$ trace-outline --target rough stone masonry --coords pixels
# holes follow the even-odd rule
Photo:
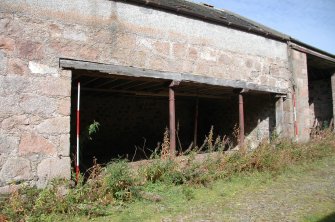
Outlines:
[[[288,92],[285,99],[276,104],[277,126],[282,136],[293,137],[292,78],[296,82],[298,102],[299,138],[306,141],[309,136],[308,90],[306,54],[290,48],[286,42],[217,24],[138,4],[131,4],[126,1],[92,0],[55,1],[51,0],[40,1],[30,0],[1,0],[0,5],[0,187],[5,192],[10,184],[18,184],[22,182],[43,187],[51,179],[57,177],[70,178],[71,168],[69,137],[70,133],[71,71],[59,68],[59,58],[65,58],[102,63],[136,67],[154,70],[189,74],[229,80],[235,80],[282,89]],[[269,130],[268,118],[259,123],[264,132]]]

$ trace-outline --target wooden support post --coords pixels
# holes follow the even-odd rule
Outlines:
[[[179,83],[179,82],[174,81],[173,80],[169,86],[169,123],[170,149],[170,156],[173,157],[175,156],[176,148],[176,131],[175,112],[175,94],[174,87],[180,84]]]
[[[198,126],[198,117],[199,113],[198,108],[199,110],[199,98],[196,99],[195,108],[194,124],[194,140],[193,144],[195,148],[197,146],[197,142]]]
[[[239,100],[239,136],[240,136],[239,140],[240,144],[239,144],[241,148],[244,144],[244,138],[245,140],[244,130],[244,107],[243,96],[242,91],[238,94]]]

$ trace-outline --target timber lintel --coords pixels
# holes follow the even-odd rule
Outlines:
[[[110,64],[106,64],[93,62],[68,59],[60,58],[59,62],[59,66],[64,69],[71,69],[84,70],[95,71],[117,75],[133,77],[142,77],[159,79],[176,81],[177,82],[190,82],[218,86],[226,87],[243,89],[247,90],[280,94],[287,94],[287,89],[282,89],[282,88],[260,85],[239,80],[230,80],[199,75],[196,75],[188,73],[178,73],[162,71],[133,67],[123,66]]]

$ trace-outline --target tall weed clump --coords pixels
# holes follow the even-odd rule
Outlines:
[[[136,178],[133,176],[128,164],[124,161],[111,162],[105,169],[98,165],[93,166],[90,171],[91,175],[85,182],[82,176],[79,182],[74,188],[71,182],[64,180],[54,180],[45,189],[29,188],[28,187],[17,190],[5,199],[4,204],[0,204],[0,215],[3,214],[11,221],[41,221],[46,215],[61,214],[69,214],[94,216],[98,216],[108,214],[107,206],[131,200],[135,198],[137,193]]]
[[[69,181],[59,180],[55,180],[49,184],[46,188],[42,189],[32,188],[22,188],[13,192],[5,201],[0,208],[1,213],[7,216],[9,221],[41,221],[46,215],[61,214],[66,214],[87,215],[96,216],[105,214],[104,207],[113,202],[108,196],[98,190],[94,190],[87,184],[80,184],[74,189],[70,189]]]
[[[128,201],[132,199],[137,195],[136,179],[135,179],[127,162],[123,161],[118,161],[108,164],[105,170],[105,176],[104,178],[105,182],[105,186],[106,192],[111,193],[115,199],[124,201]]]
[[[230,175],[234,173],[256,171],[265,171],[278,172],[294,164],[298,164],[303,162],[315,160],[335,154],[335,134],[329,130],[323,132],[322,138],[312,138],[310,142],[306,143],[296,143],[288,139],[281,139],[277,138],[271,142],[265,141],[262,142],[257,149],[249,152],[245,152],[239,151],[225,157],[220,164],[220,171],[226,175]]]

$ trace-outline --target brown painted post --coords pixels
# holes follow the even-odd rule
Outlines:
[[[193,143],[195,148],[197,146],[197,142],[198,126],[198,119],[199,111],[198,113],[199,105],[199,100],[197,97],[195,107],[194,126],[194,141]]]
[[[172,81],[169,87],[169,124],[170,142],[170,156],[175,156],[176,146],[176,132],[175,113],[175,97],[174,86],[180,85],[179,84],[179,82],[173,81]]]
[[[243,96],[242,91],[241,91],[238,96],[239,98],[239,133],[240,139],[239,137],[240,146],[243,146],[244,144],[244,137],[245,139],[244,130],[244,109]]]

